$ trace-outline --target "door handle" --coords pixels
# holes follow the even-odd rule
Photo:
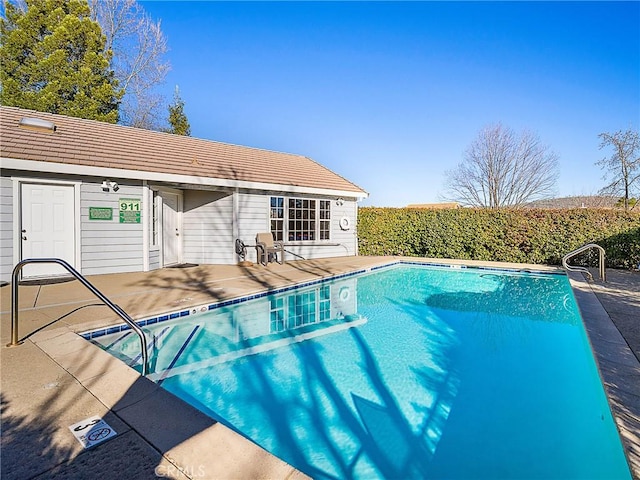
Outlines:
[[[179,231],[177,227],[176,229],[176,233],[175,231],[176,236],[179,236]]]
[[[24,235],[21,236],[22,240],[27,240],[26,234],[25,236],[24,234],[26,233],[26,230],[24,229],[20,232]]]

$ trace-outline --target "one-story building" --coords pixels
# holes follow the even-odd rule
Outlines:
[[[25,258],[44,257],[62,258],[84,275],[144,271],[180,264],[233,264],[239,261],[235,248],[236,238],[253,245],[257,232],[271,232],[275,239],[285,242],[287,260],[302,257],[309,259],[357,254],[357,202],[368,195],[361,188],[305,156],[271,151],[11,107],[0,107],[1,132],[0,155],[1,160],[0,193],[2,200],[0,223],[0,281],[9,282],[14,265]],[[46,277],[64,273],[59,265],[31,264],[23,269],[23,278]],[[248,259],[256,261],[255,250],[248,248]]]

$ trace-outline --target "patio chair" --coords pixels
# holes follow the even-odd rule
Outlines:
[[[265,266],[270,262],[275,261],[283,265],[284,261],[284,247],[283,242],[274,240],[272,233],[267,232],[265,233],[258,233],[256,236],[256,242],[257,262]]]

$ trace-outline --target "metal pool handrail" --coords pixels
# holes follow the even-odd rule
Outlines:
[[[600,277],[603,282],[606,281],[605,266],[605,252],[604,248],[594,243],[589,243],[565,255],[562,259],[562,265],[566,270],[575,271],[579,271],[587,274],[593,282],[593,277],[591,273],[587,268],[578,266],[571,266],[566,262],[571,258],[587,250],[594,248],[599,249],[599,269]]]
[[[20,272],[25,265],[33,263],[56,263],[63,267],[107,306],[128,324],[140,339],[142,356],[142,376],[147,375],[148,371],[148,350],[145,335],[141,328],[134,322],[132,318],[117,305],[112,302],[69,264],[64,260],[56,258],[32,258],[20,261],[13,269],[12,278],[11,340],[7,346],[16,346],[20,344],[18,337],[19,310],[18,293],[18,277]]]

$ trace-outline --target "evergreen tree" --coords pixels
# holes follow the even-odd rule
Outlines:
[[[121,95],[109,65],[111,52],[104,49],[105,39],[97,22],[91,20],[87,0],[26,0],[26,10],[19,9],[9,1],[5,1],[5,17],[0,19],[0,81],[2,85],[0,92],[0,104],[114,123],[118,122],[118,106]]]
[[[170,125],[168,132],[179,135],[190,136],[190,125],[185,113],[184,112],[184,101],[180,98],[178,87],[176,86],[173,103],[169,105],[169,116],[168,121]]]

